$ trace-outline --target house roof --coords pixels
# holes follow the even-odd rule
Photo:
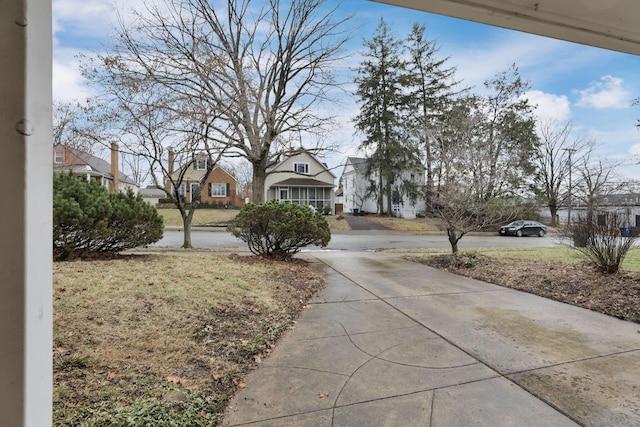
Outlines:
[[[193,168],[193,163],[189,163],[189,164],[181,166],[169,175],[174,179],[177,179],[180,172],[186,168],[188,168],[185,172],[183,178],[183,182],[200,181],[206,172],[206,170]],[[235,177],[225,169],[219,165],[213,166],[212,173],[217,169],[220,169],[228,175],[235,181],[237,181]]]
[[[102,176],[110,179],[114,179],[111,169],[111,165],[106,161],[86,152],[70,147],[59,144],[53,148],[60,146],[66,150],[71,156],[69,164],[54,164],[54,171],[67,171],[71,169],[74,174],[84,174],[88,173],[93,176]],[[119,170],[119,181],[129,184],[138,185],[134,180]]]
[[[309,150],[303,149],[297,153],[286,157],[275,165],[271,167],[267,168],[267,172],[273,171],[279,168],[283,163],[289,159],[293,158],[300,154],[304,153],[308,155],[323,168],[336,179],[336,176],[328,167],[327,163],[322,162],[312,153]]]
[[[310,178],[291,178],[278,182],[274,183],[271,187],[287,186],[306,187],[320,187],[333,188],[334,185],[318,180]]]
[[[140,190],[140,193],[142,197],[165,197],[166,195],[165,191],[162,189],[158,187],[154,186],[147,186],[147,187]]]
[[[356,172],[364,174],[365,172],[366,174],[366,160],[365,158],[355,157],[347,157],[347,162],[352,164]]]

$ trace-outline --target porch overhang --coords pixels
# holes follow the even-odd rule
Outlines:
[[[313,187],[334,188],[334,185],[316,179],[308,178],[290,178],[285,180],[272,184],[271,188],[282,187]]]
[[[463,19],[563,40],[636,55],[640,55],[640,1],[633,0],[460,0],[372,0],[379,2]]]

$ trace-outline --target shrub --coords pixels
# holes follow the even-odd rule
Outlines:
[[[257,255],[271,257],[290,257],[308,244],[326,247],[331,237],[328,223],[322,215],[309,207],[287,202],[271,201],[260,204],[247,204],[241,211],[229,227],[229,231],[235,236],[247,243],[251,252]]]
[[[624,223],[625,218],[617,213],[612,212],[601,215],[604,220],[601,224],[595,223],[591,220],[581,216],[566,232],[573,243],[572,247],[580,252],[588,259],[602,272],[608,274],[617,273],[628,252],[633,246],[636,238],[632,236],[623,236],[621,232],[621,227]]]
[[[88,182],[69,174],[55,174],[53,182],[53,255],[56,260],[66,259],[71,256],[82,257],[114,254],[123,250],[153,243],[162,238],[163,230],[163,222],[156,209],[145,202],[140,195],[136,195],[130,190],[125,193],[109,194],[106,189],[96,182]]]

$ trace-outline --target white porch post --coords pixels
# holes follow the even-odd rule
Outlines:
[[[2,150],[2,166],[0,170],[0,287],[0,424],[4,427],[47,426],[52,424],[52,268],[51,264],[52,242],[51,238],[52,184],[52,136],[51,103],[52,31],[51,1],[47,0],[1,0],[0,5],[0,133],[0,146]]]

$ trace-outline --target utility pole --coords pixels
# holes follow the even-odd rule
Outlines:
[[[567,225],[570,226],[571,224],[571,219],[572,197],[572,153],[578,150],[574,148],[565,148],[561,150],[568,152],[568,158],[569,172],[568,179],[569,177],[568,184],[568,206],[567,213],[568,211]]]

